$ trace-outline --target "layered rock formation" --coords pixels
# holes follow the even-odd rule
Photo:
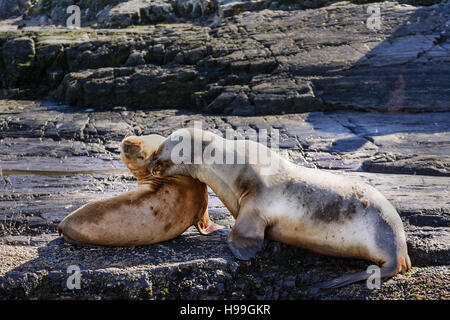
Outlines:
[[[450,48],[448,40],[450,13],[450,6],[444,4],[420,8],[392,3],[381,3],[382,25],[380,31],[367,28],[367,5],[339,5],[313,10],[247,12],[222,21],[216,28],[190,24],[169,24],[119,30],[95,30],[33,29],[0,33],[3,97],[41,97],[50,95],[69,104],[97,108],[108,108],[119,106],[142,108],[179,107],[211,113],[243,115],[334,110],[339,109],[372,110],[384,112],[401,112],[448,111],[450,107],[448,85],[450,78],[449,64]]]

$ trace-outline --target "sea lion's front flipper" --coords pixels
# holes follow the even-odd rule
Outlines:
[[[238,217],[234,226],[230,233],[228,240],[228,245],[230,249],[237,258],[243,260],[248,260],[255,257],[256,253],[262,249],[264,238],[264,234],[266,226],[266,221],[256,212],[252,211],[250,212],[241,212]]]

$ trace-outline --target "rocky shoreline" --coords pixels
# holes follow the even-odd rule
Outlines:
[[[367,28],[369,1],[340,2],[316,1],[273,2],[243,1],[156,1],[77,1],[82,8],[82,29],[70,29],[60,26],[65,21],[64,9],[75,1],[55,0],[20,2],[20,7],[6,7],[13,2],[0,0],[0,13],[8,12],[0,24],[0,299],[409,299],[450,299],[450,210],[449,193],[450,159],[450,47],[449,38],[450,4],[427,0],[377,3],[381,11],[381,29]],[[235,260],[226,245],[227,233],[235,221],[211,190],[208,207],[212,220],[229,228],[212,236],[201,236],[193,227],[176,239],[155,245],[132,248],[77,247],[63,243],[55,228],[65,216],[88,201],[118,194],[135,187],[136,182],[120,161],[119,144],[124,135],[157,133],[167,136],[177,128],[192,126],[197,119],[206,129],[243,131],[246,136],[259,129],[279,130],[281,154],[296,163],[362,179],[380,190],[395,206],[404,222],[413,270],[383,282],[381,289],[371,290],[362,282],[338,289],[313,291],[310,285],[346,273],[364,270],[370,262],[329,257],[272,241],[265,241],[264,250],[251,262]],[[81,268],[81,289],[67,289],[67,268],[73,264]]]

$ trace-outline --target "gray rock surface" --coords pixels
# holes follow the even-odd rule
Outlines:
[[[202,114],[180,109],[146,111],[121,108],[111,111],[98,111],[75,108],[50,102],[2,100],[0,106],[0,297],[4,299],[30,298],[61,299],[75,298],[92,299],[102,298],[149,299],[246,299],[449,299],[450,231],[450,212],[448,172],[435,169],[437,162],[448,168],[450,152],[450,113],[414,114],[378,114],[346,111],[245,117]],[[278,129],[280,134],[280,153],[292,161],[306,166],[322,168],[365,181],[379,189],[396,207],[404,223],[413,269],[405,275],[399,275],[383,282],[380,290],[369,290],[363,282],[336,290],[310,291],[311,284],[348,272],[360,271],[371,263],[364,261],[329,257],[272,241],[266,241],[263,249],[254,260],[248,262],[235,260],[226,245],[227,229],[212,236],[202,236],[193,228],[173,240],[154,245],[131,248],[76,247],[64,243],[56,233],[56,226],[67,214],[89,201],[118,194],[134,188],[136,183],[120,161],[118,144],[126,134],[145,134],[156,133],[167,135],[177,128],[192,126],[194,120],[201,120],[205,129],[236,130],[249,137],[257,129]],[[209,210],[211,218],[222,226],[233,227],[234,220],[218,198],[209,191]],[[66,285],[69,265],[78,265],[81,270],[81,290],[69,290]],[[378,158],[391,163],[389,173],[366,172],[366,162],[376,163]],[[404,171],[397,159],[407,168],[417,167],[417,157],[429,159],[420,163],[415,175]]]
[[[40,20],[64,26],[69,15],[66,10],[69,5],[76,5],[80,7],[83,26],[110,27],[114,25],[118,27],[125,27],[152,23],[182,21],[210,22],[212,17],[228,17],[249,11],[259,11],[264,9],[295,10],[318,8],[335,3],[343,3],[339,0],[282,0],[278,1],[268,0],[0,0],[0,8],[4,9],[0,18],[7,18],[14,17],[20,14],[27,14]],[[421,5],[430,5],[440,3],[440,0],[400,0],[402,4]],[[345,3],[376,3],[382,1],[376,0],[352,0]]]

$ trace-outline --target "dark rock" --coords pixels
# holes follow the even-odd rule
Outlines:
[[[30,38],[26,37],[20,37],[7,40],[3,45],[1,49],[3,53],[0,55],[3,59],[4,72],[3,79],[5,87],[13,87],[20,86],[19,80],[22,80],[27,74],[31,70],[36,53],[34,41]]]
[[[269,1],[261,0],[249,0],[251,1],[246,0],[242,1],[243,0],[218,0],[218,14],[222,17],[229,17],[240,14],[240,13],[248,11],[259,11],[267,8],[269,4]]]
[[[18,16],[23,14],[27,12],[30,5],[31,1],[27,0],[0,0],[0,19],[4,19]]]
[[[411,257],[414,257],[414,264],[418,266],[441,265],[450,265],[450,232],[449,228],[428,228],[424,227],[422,228],[408,231],[408,251]]]
[[[101,31],[90,30],[73,32],[47,31],[45,36],[36,31],[27,31],[27,37],[35,41],[36,59],[20,62],[23,69],[31,62],[33,68],[26,68],[27,77],[15,72],[19,65],[10,59],[8,47],[14,39],[23,39],[23,35],[16,32],[0,33],[0,44],[6,45],[2,59],[5,69],[12,78],[3,79],[4,95],[8,97],[41,97],[59,88],[57,97],[66,102],[88,107],[109,108],[119,106],[146,108],[165,107],[181,107],[210,112],[221,112],[239,115],[258,114],[274,114],[344,109],[371,110],[384,112],[450,111],[446,87],[449,75],[446,67],[449,51],[446,25],[450,17],[450,7],[445,4],[417,8],[388,2],[379,4],[383,12],[383,28],[375,32],[365,25],[367,5],[335,5],[315,10],[273,11],[247,12],[222,21],[216,27],[188,24],[160,25],[156,27],[132,28],[122,31],[112,29]],[[161,99],[162,93],[180,89],[179,99]],[[159,82],[161,95],[136,88],[137,83],[141,86],[154,90]],[[235,102],[226,109],[221,103],[233,94]],[[186,71],[196,76],[185,78]],[[45,74],[48,81],[40,81]],[[143,66],[138,68],[130,68],[125,66]],[[167,75],[171,80],[166,86]],[[93,90],[101,93],[98,98]]]
[[[413,174],[437,176],[450,176],[450,158],[442,156],[438,158],[430,156],[413,156],[405,158],[399,157],[387,157],[383,155],[382,157],[378,157],[372,160],[364,161],[362,168],[366,171],[370,172],[391,173]]]
[[[245,86],[236,86],[232,87],[228,87],[210,104],[203,110],[210,113],[221,113],[239,115],[251,115],[255,113],[254,107],[250,102],[246,93],[249,93],[249,88]]]

